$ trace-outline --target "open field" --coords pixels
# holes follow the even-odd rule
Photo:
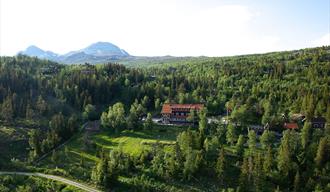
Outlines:
[[[117,147],[121,147],[125,153],[128,153],[132,155],[139,155],[143,148],[149,148],[154,143],[158,142],[161,144],[167,145],[169,146],[175,143],[176,137],[179,133],[185,129],[184,127],[169,126],[155,125],[154,129],[150,131],[146,130],[140,131],[124,131],[121,133],[112,135],[105,132],[97,134],[91,136],[92,140],[95,141],[97,146],[101,146],[107,149],[113,149]]]

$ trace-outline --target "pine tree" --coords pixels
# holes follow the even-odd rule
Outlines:
[[[48,108],[46,101],[41,97],[43,96],[39,95],[36,105],[36,107],[40,115],[44,115],[47,110],[47,106]]]
[[[148,105],[150,105],[150,101],[148,96],[144,96],[141,102],[141,105],[144,107],[142,108],[149,109],[150,106]]]
[[[329,151],[330,153],[329,145],[327,137],[322,137],[319,143],[319,144],[316,155],[315,160],[316,165],[320,170],[324,165],[329,159]]]
[[[13,102],[11,96],[8,95],[4,101],[1,106],[1,118],[8,122],[9,122],[10,120],[11,122],[14,117],[14,111]]]
[[[206,116],[207,112],[206,108],[204,108],[200,110],[199,115],[199,130],[201,134],[205,135],[205,132],[207,128],[207,120]]]
[[[251,129],[248,133],[248,139],[249,137],[248,142],[249,150],[250,154],[254,153],[256,150],[256,142],[257,144],[256,133],[252,130]]]
[[[330,137],[330,104],[328,104],[326,114],[326,122],[327,122],[325,126],[325,134]]]
[[[220,150],[216,165],[216,172],[221,184],[223,184],[223,181],[225,177],[226,167],[226,160],[224,148],[222,147]]]
[[[175,154],[173,153],[166,153],[164,157],[165,166],[166,178],[173,178],[177,175],[178,171],[178,166],[176,165],[178,165],[176,161]]]
[[[260,138],[260,142],[263,148],[264,149],[265,149],[272,146],[275,140],[275,136],[274,132],[267,130],[265,130],[261,136]]]
[[[295,177],[294,178],[293,191],[296,192],[300,192],[301,191],[300,188],[300,176],[299,171],[297,171]]]
[[[128,116],[128,120],[127,125],[128,129],[134,130],[138,128],[138,120],[137,107],[135,103],[134,102],[131,106],[129,115]]]
[[[235,141],[236,143],[237,138],[236,129],[233,125],[234,124],[229,124],[227,128],[226,139],[228,144],[229,143],[230,145],[234,145]]]
[[[179,142],[176,142],[174,148],[175,152],[175,156],[176,162],[178,166],[178,171],[182,170],[184,163],[184,154],[183,154],[181,149],[178,143]]]
[[[270,101],[266,101],[263,106],[264,108],[264,112],[262,118],[262,124],[265,125],[268,123],[270,123],[272,114],[272,106]]]
[[[263,161],[261,154],[262,153],[258,153],[255,157],[254,160],[254,166],[253,173],[254,183],[255,191],[263,191],[264,185],[264,176],[263,165],[262,161]]]
[[[239,158],[241,158],[244,152],[244,146],[245,140],[243,135],[241,133],[241,136],[240,134],[237,142],[236,145],[236,153]]]
[[[269,147],[266,153],[265,158],[263,164],[263,170],[266,175],[268,174],[269,175],[271,173],[273,165],[273,158],[272,149]]]
[[[153,122],[151,113],[148,113],[147,116],[146,121],[145,119],[144,125],[143,125],[145,130],[151,130],[153,126],[154,123]]]
[[[184,163],[183,172],[184,176],[187,180],[191,180],[191,179],[197,170],[198,170],[202,159],[201,160],[201,156],[197,150],[194,150],[190,148],[189,147],[188,152],[186,157],[186,161]]]
[[[61,113],[54,115],[49,123],[50,126],[52,131],[58,135],[61,141],[62,138],[66,138],[70,137],[69,131],[70,130],[66,129],[66,122],[64,117],[62,113]]]
[[[31,149],[30,158],[31,161],[36,160],[34,159],[38,158],[41,153],[41,145],[40,140],[41,134],[39,129],[34,129],[29,132],[29,145]]]
[[[73,134],[78,130],[79,126],[79,121],[77,116],[75,115],[71,115],[69,119],[68,118],[67,127],[70,131],[71,136]]]
[[[288,131],[285,131],[281,140],[281,145],[279,146],[277,160],[277,166],[280,172],[282,173],[283,179],[288,176],[289,173],[292,168],[292,161],[291,156],[292,156],[290,148],[290,139],[294,139],[289,137],[291,136],[290,131],[291,130],[286,130]]]
[[[248,160],[249,159],[245,158],[244,157],[243,162],[241,166],[239,180],[239,187],[241,192],[244,192],[249,191],[249,178],[248,180],[249,170]]]
[[[154,105],[155,108],[155,112],[156,110],[158,114],[159,114],[161,103],[159,98],[158,97],[155,101],[155,107]]]
[[[94,180],[98,185],[105,186],[109,183],[109,179],[108,168],[108,162],[106,158],[101,158],[101,160],[97,163],[92,172],[92,180]]]
[[[152,162],[151,160],[152,168],[153,172],[154,172],[160,177],[164,177],[165,173],[164,154],[165,156],[164,151],[162,148],[158,148],[156,151],[155,157],[154,155]]]
[[[312,131],[311,126],[311,122],[306,122],[304,125],[303,129],[302,130],[301,137],[301,141],[303,149],[304,149],[305,151],[308,146],[309,145],[312,133],[310,132]]]
[[[284,176],[287,176],[291,168],[290,164],[291,164],[290,154],[289,149],[287,145],[284,145],[280,147],[278,155],[278,160],[277,158],[278,164],[278,169],[282,172]]]

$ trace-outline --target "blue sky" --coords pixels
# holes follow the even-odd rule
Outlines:
[[[257,53],[305,48],[330,44],[330,1],[325,0],[213,0],[87,0],[0,0],[0,55],[12,55],[32,44],[46,50],[50,50],[62,54],[72,50],[80,49],[98,41],[106,41],[114,43],[133,55],[142,56],[160,56],[164,55],[183,56],[220,56]]]

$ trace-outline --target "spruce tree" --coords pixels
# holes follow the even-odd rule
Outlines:
[[[14,112],[13,101],[11,97],[11,96],[8,95],[4,101],[1,106],[1,118],[8,122],[13,120],[14,116]]]
[[[267,148],[272,146],[275,140],[275,136],[274,132],[267,130],[265,130],[261,136],[260,138],[260,142],[263,149],[267,149]]]
[[[145,130],[151,130],[153,126],[154,123],[153,122],[151,113],[148,113],[147,116],[146,121],[145,119],[144,125],[143,125]]]
[[[288,175],[291,168],[291,162],[290,153],[288,145],[284,144],[285,145],[281,145],[279,149],[277,161],[278,163],[278,169],[282,172],[284,176],[286,176]]]
[[[223,184],[223,181],[225,177],[226,167],[226,162],[225,151],[223,147],[220,150],[217,160],[216,167],[216,172],[221,184]]]
[[[300,178],[299,169],[296,173],[295,177],[294,178],[293,191],[296,192],[300,192],[301,191],[300,188],[301,188],[300,185]]]
[[[254,153],[256,150],[256,145],[257,141],[256,134],[253,130],[250,130],[248,133],[248,142],[249,150],[250,154]]]
[[[241,136],[240,134],[237,142],[236,145],[236,153],[239,158],[241,158],[244,152],[244,146],[245,140],[243,135],[241,133]]]
[[[269,147],[267,150],[263,163],[263,170],[266,175],[268,174],[269,175],[271,173],[273,165],[273,156],[272,149]]]
[[[306,150],[307,146],[309,145],[312,133],[310,132],[312,131],[311,122],[306,122],[303,127],[301,134],[301,143],[304,150]]]
[[[330,152],[329,145],[327,137],[322,137],[319,143],[319,144],[316,155],[315,159],[315,163],[316,165],[319,169],[323,168],[324,164],[328,161],[330,156],[329,154]]]
[[[128,117],[127,124],[128,129],[134,130],[138,128],[138,119],[139,121],[137,111],[137,106],[133,103],[131,106]]]
[[[32,161],[39,157],[39,156],[41,153],[41,145],[40,140],[41,134],[39,129],[34,129],[29,132],[29,145],[31,150],[30,159]]]
[[[234,145],[235,141],[236,143],[237,138],[236,129],[233,125],[233,124],[230,123],[227,128],[226,137],[227,143],[231,145]]]
[[[248,160],[246,156],[243,160],[243,162],[240,169],[239,184],[240,191],[243,192],[249,191],[249,178],[248,178],[249,173],[249,169]]]
[[[253,176],[255,191],[263,191],[264,187],[264,178],[263,163],[263,159],[261,155],[261,153],[257,153],[257,154],[254,159]]]

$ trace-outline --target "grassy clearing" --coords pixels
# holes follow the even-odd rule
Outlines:
[[[102,131],[98,133],[94,133],[88,134],[87,139],[90,142],[95,144],[97,148],[103,148],[107,151],[121,147],[124,152],[134,156],[139,155],[144,148],[146,149],[151,148],[152,144],[158,142],[164,145],[166,150],[170,150],[175,142],[177,135],[185,129],[187,129],[183,127],[167,126],[155,125],[153,129],[151,130],[130,131],[126,130],[118,134],[107,131]],[[59,149],[56,153],[56,159],[55,163],[50,156],[41,161],[39,166],[46,169],[60,172],[60,174],[80,180],[89,181],[92,169],[98,159],[95,147],[88,147],[84,144],[86,139],[86,135],[81,134],[66,145],[67,150],[64,148]]]
[[[128,153],[132,155],[139,155],[144,148],[150,148],[151,145],[157,142],[167,146],[164,148],[170,148],[169,146],[175,144],[176,136],[186,128],[181,127],[165,126],[156,125],[153,130],[134,131],[124,131],[119,134],[112,134],[104,132],[96,134],[91,137],[93,141],[95,141],[97,145],[105,148],[106,149],[113,149],[117,147],[121,147],[125,153]]]

